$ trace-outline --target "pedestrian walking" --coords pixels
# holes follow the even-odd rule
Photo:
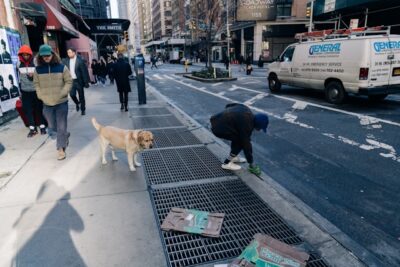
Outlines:
[[[221,167],[228,170],[237,170],[241,169],[241,166],[234,163],[242,163],[246,160],[238,156],[243,149],[247,161],[249,165],[248,169],[252,174],[260,175],[261,173],[260,167],[254,164],[253,160],[251,138],[252,133],[254,129],[258,131],[262,130],[266,133],[269,122],[268,118],[265,114],[259,113],[254,115],[248,107],[243,104],[234,103],[226,105],[224,112],[213,115],[210,120],[212,128],[212,131],[217,137],[231,141],[231,149],[229,157],[224,162]]]
[[[109,78],[110,82],[110,85],[113,85],[114,83],[114,68],[113,70],[115,62],[114,58],[109,57],[111,58],[108,59],[107,66],[107,74]]]
[[[104,58],[105,57],[101,57],[98,65],[98,69],[99,75],[98,73],[98,78],[100,82],[103,86],[104,87],[106,82],[107,70],[107,64]]]
[[[10,93],[8,89],[4,86],[4,79],[2,75],[0,75],[0,101],[5,101],[10,99]]]
[[[229,62],[230,64],[229,59],[230,58],[226,55],[225,54],[224,60],[224,64],[226,68],[227,71],[229,68]]]
[[[119,53],[117,62],[114,65],[114,76],[116,83],[120,101],[121,105],[121,111],[125,109],[125,111],[128,111],[128,95],[131,90],[129,80],[129,76],[132,75],[132,71],[131,67],[128,62],[127,63],[124,59],[123,54]]]
[[[246,74],[249,75],[250,75],[253,69],[252,66],[252,53],[250,53],[246,59],[245,64],[246,62]]]
[[[78,113],[81,109],[81,115],[86,115],[86,105],[85,101],[84,88],[89,88],[89,75],[87,67],[85,63],[79,55],[77,55],[75,48],[71,47],[67,49],[67,53],[68,57],[64,63],[68,68],[72,78],[73,82],[72,88],[70,92],[70,96],[76,106],[76,110]],[[79,100],[78,101],[77,94],[78,93]]]
[[[154,66],[157,70],[158,68],[156,64],[158,60],[158,57],[154,55],[155,56],[152,56],[151,60],[152,66],[151,64],[151,68],[152,70]]]
[[[264,57],[260,54],[258,61],[258,66],[259,68],[263,68],[264,63],[263,58]]]
[[[240,54],[238,59],[239,67],[239,72],[241,72],[243,68],[244,58],[242,54]]]
[[[33,76],[35,69],[32,50],[28,45],[22,45],[18,52],[19,61],[20,63],[18,69],[19,75],[20,93],[21,91],[22,108],[26,116],[28,124],[29,130],[27,137],[30,138],[34,136],[38,133],[37,126],[39,127],[41,135],[46,135],[45,119],[43,115],[43,105],[42,101],[38,99],[33,81]],[[38,119],[35,122],[35,116]]]
[[[57,139],[56,146],[58,154],[58,160],[62,160],[66,158],[66,151],[70,134],[67,130],[68,100],[68,95],[72,87],[73,82],[68,68],[62,64],[58,55],[54,53],[51,47],[47,44],[40,46],[37,58],[37,66],[34,73],[34,84],[38,98],[44,102],[43,113],[48,123],[50,129],[57,131]]]
[[[91,68],[92,70],[92,74],[94,78],[94,84],[97,85],[98,83],[99,67],[98,61],[95,59],[92,60]]]

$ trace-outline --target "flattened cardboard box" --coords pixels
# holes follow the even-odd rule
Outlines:
[[[260,234],[256,234],[253,241],[246,248],[239,257],[230,264],[229,267],[305,267],[309,258],[309,254],[300,251],[286,244],[267,235]]]
[[[168,215],[164,220],[161,226],[161,230],[168,231],[173,230],[182,232],[198,234],[205,236],[212,237],[219,237],[223,222],[225,214],[223,213],[211,213],[197,210],[177,208],[172,208]]]

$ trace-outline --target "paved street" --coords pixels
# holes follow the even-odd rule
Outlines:
[[[391,96],[381,103],[371,103],[365,98],[352,96],[346,104],[339,106],[329,104],[325,101],[322,93],[304,89],[286,88],[278,95],[271,95],[268,90],[265,71],[256,67],[252,75],[248,77],[238,70],[237,66],[233,66],[233,74],[239,78],[233,82],[210,84],[190,80],[174,74],[183,71],[183,67],[178,65],[163,65],[157,70],[148,69],[146,73],[148,81],[175,104],[203,125],[209,128],[209,116],[223,109],[228,102],[240,102],[251,106],[254,111],[266,112],[270,117],[270,126],[268,135],[254,134],[255,162],[261,165],[262,170],[321,215],[327,219],[355,241],[375,255],[386,266],[400,266],[400,204],[398,197],[400,190],[400,157],[399,153],[400,145],[399,131],[400,127],[400,96]],[[190,68],[197,69],[198,65]]]

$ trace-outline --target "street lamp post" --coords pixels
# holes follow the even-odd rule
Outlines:
[[[230,39],[229,22],[229,0],[225,0],[227,1],[226,4],[227,16],[226,20],[227,30],[227,48],[228,66],[228,73],[229,77],[231,77],[231,73],[230,58]]]
[[[313,28],[313,12],[314,0],[309,1],[311,2],[311,6],[310,15],[309,27],[308,31],[311,32],[312,32]]]

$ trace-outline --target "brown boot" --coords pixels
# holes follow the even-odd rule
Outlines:
[[[65,149],[60,148],[58,151],[58,160],[64,160],[66,158],[66,154],[64,150]]]

